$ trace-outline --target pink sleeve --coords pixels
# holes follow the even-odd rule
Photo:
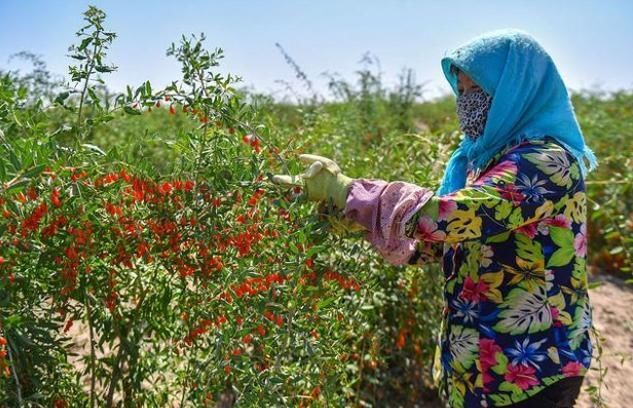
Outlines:
[[[367,230],[365,237],[380,254],[390,263],[396,265],[406,264],[415,251],[415,239],[406,237],[404,229],[406,222],[429,201],[433,194],[431,190],[404,182],[387,182],[382,180],[357,179],[351,184],[348,194],[344,213],[346,217],[364,226]]]

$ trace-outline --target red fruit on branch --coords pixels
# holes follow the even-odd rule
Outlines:
[[[406,342],[406,336],[405,338],[406,333],[406,330],[402,329],[399,333],[396,339],[395,344],[398,349],[402,349],[404,346]]]
[[[56,399],[53,404],[54,408],[67,408],[68,406],[67,402],[63,399],[59,398],[61,399]]]
[[[159,192],[162,194],[166,195],[170,193],[173,189],[172,185],[168,182],[164,182],[160,185],[159,190]]]
[[[260,139],[255,136],[251,134],[248,134],[243,136],[242,141],[245,143],[250,145],[255,151],[259,153],[261,149],[260,144]]]
[[[27,194],[30,199],[33,200],[37,199],[38,195],[37,192],[34,187],[30,187],[27,191]]]
[[[275,316],[273,312],[271,311],[265,311],[263,314],[268,320],[273,321],[275,320]]]
[[[125,182],[130,183],[132,179],[132,176],[128,174],[126,170],[125,169],[121,169],[119,173],[119,177],[125,181]]]
[[[51,202],[54,206],[58,208],[61,207],[60,193],[58,189],[54,189],[51,193]]]
[[[65,325],[63,331],[65,333],[67,333],[73,325],[73,319],[69,319]]]
[[[105,206],[106,211],[109,215],[114,216],[121,216],[122,214],[122,209],[119,207],[111,203],[106,203]]]
[[[37,230],[42,219],[46,214],[48,210],[46,203],[42,202],[33,212],[29,217],[22,221],[21,225],[23,229],[22,234],[25,238],[29,232]]]
[[[266,191],[260,188],[259,188],[257,189],[256,189],[253,195],[248,201],[247,204],[250,206],[256,206],[261,197],[264,195],[265,192]]]

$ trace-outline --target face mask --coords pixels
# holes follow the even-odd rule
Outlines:
[[[470,138],[475,139],[483,134],[488,114],[492,99],[486,92],[481,89],[477,89],[457,96],[457,102],[456,106],[461,130]]]

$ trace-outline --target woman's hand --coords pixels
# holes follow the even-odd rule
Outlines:
[[[334,206],[339,209],[345,209],[347,195],[350,185],[355,180],[342,174],[340,167],[332,160],[321,156],[309,154],[301,154],[299,159],[311,165],[301,174],[297,175],[276,175],[271,179],[276,183],[303,187],[308,199],[313,201],[322,202],[327,202],[332,200]]]

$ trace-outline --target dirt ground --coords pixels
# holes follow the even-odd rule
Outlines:
[[[621,408],[633,406],[633,349],[633,288],[621,280],[610,277],[604,277],[599,279],[602,285],[590,291],[590,300],[593,306],[593,315],[594,323],[603,338],[603,366],[608,368],[602,392],[602,397],[609,408]],[[591,385],[598,385],[598,374],[597,370],[598,364],[594,361],[592,368],[583,385],[583,389]],[[599,406],[592,403],[589,394],[583,390],[577,404],[577,408],[590,408]]]
[[[603,368],[608,368],[605,378],[605,383],[602,388],[602,398],[609,408],[620,408],[633,406],[633,340],[633,286],[627,285],[621,280],[607,276],[596,279],[602,284],[590,291],[590,297],[593,307],[593,318],[596,326],[602,336],[603,352],[602,360]],[[579,399],[576,408],[597,408],[600,406],[592,402],[589,394],[584,390],[587,386],[598,385],[598,364],[594,361],[592,369],[586,379]],[[78,323],[70,332],[76,340],[75,351],[81,353],[89,352],[87,330]],[[440,408],[439,400],[423,405],[430,408]],[[75,364],[82,365],[76,358]]]

